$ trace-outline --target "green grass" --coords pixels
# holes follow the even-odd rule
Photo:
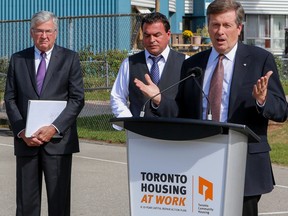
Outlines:
[[[284,83],[283,82],[283,86],[285,94],[286,95],[288,95],[288,82]]]
[[[103,141],[111,143],[125,143],[126,141],[126,135],[125,131],[118,131],[114,129],[113,130],[112,124],[109,123],[109,120],[114,116],[112,115],[104,114],[106,115],[94,116],[84,117],[80,117],[77,119],[78,133],[80,138],[82,138],[90,140],[94,140]]]
[[[268,138],[272,151],[270,152],[272,163],[278,164],[281,165],[288,166],[288,121],[287,121],[283,124],[278,124],[270,125],[269,127]]]
[[[85,92],[85,100],[93,100],[102,101],[106,101],[110,100],[110,92],[112,91],[108,90],[99,90],[90,92],[89,91]]]

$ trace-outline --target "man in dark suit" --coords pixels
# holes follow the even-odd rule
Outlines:
[[[237,40],[242,30],[242,24],[244,17],[244,10],[240,3],[230,0],[215,0],[207,8],[208,27],[213,46],[212,49],[196,54],[184,61],[181,71],[181,79],[187,76],[190,68],[197,67],[202,67],[204,75],[196,79],[200,84],[208,98],[209,94],[210,82],[220,54],[224,57],[222,61],[224,69],[223,81],[219,82],[222,85],[221,90],[222,92],[210,99],[210,104],[219,94],[221,104],[220,109],[220,117],[218,121],[224,122],[228,122],[246,125],[256,133],[261,139],[260,143],[256,143],[249,139],[246,168],[243,210],[243,216],[258,216],[258,202],[263,194],[270,192],[275,184],[272,169],[269,153],[270,149],[267,138],[267,129],[269,120],[282,122],[286,120],[287,116],[287,104],[284,92],[280,82],[276,64],[273,55],[267,51],[261,48],[242,44]],[[163,97],[159,105],[166,107],[167,111],[178,109],[178,117],[184,118],[203,119],[207,119],[207,115],[209,108],[209,104],[194,79],[189,79],[181,84],[175,101],[167,100]],[[149,88],[139,81],[137,85],[144,89]],[[216,116],[216,112],[212,112],[212,116]],[[154,86],[150,83],[150,89]]]
[[[169,44],[171,35],[170,26],[169,22],[165,15],[157,12],[148,14],[142,19],[141,28],[143,32],[143,44],[145,50],[131,56],[123,61],[111,92],[111,105],[113,113],[117,117],[139,117],[141,111],[146,101],[151,97],[158,93],[159,89],[162,90],[173,84],[179,80],[181,66],[186,57],[184,54],[175,51],[169,48]],[[149,91],[142,92],[134,83],[135,80],[140,80],[144,82],[152,82],[150,76],[152,76],[153,58],[159,58],[156,64],[157,64],[159,74],[157,83],[154,79],[155,84],[160,88],[154,89],[155,91]],[[150,117],[166,115],[165,110],[162,110],[162,107],[158,107],[159,96],[152,99],[152,103],[148,103],[145,107],[145,117]],[[162,97],[168,97],[174,99],[177,93],[177,86],[162,94]]]
[[[271,192],[275,183],[274,181],[269,152],[271,150],[267,139],[267,129],[269,120],[282,122],[286,120],[287,116],[287,104],[284,92],[280,82],[276,64],[273,55],[264,49],[252,46],[245,45],[237,41],[242,29],[242,22],[244,18],[244,11],[240,3],[229,0],[215,0],[208,6],[207,11],[209,33],[213,44],[213,49],[200,53],[192,57],[184,63],[181,72],[182,76],[186,76],[188,69],[197,66],[201,67],[205,73],[198,80],[201,84],[206,95],[209,95],[210,82],[217,63],[217,58],[219,54],[223,54],[224,76],[222,91],[220,114],[220,121],[242,124],[246,125],[256,133],[261,139],[260,143],[255,143],[248,139],[248,150],[246,168],[244,196],[243,211],[243,216],[258,216],[258,202],[263,194]],[[205,119],[208,105],[200,90],[195,84],[194,80],[189,80],[183,84],[179,90],[177,100],[179,111],[179,117],[201,119]]]
[[[79,57],[77,53],[59,46],[55,45],[58,29],[58,19],[53,13],[46,11],[41,11],[32,16],[30,33],[34,42],[34,46],[16,53],[12,55],[9,66],[5,94],[5,101],[7,114],[14,134],[14,146],[16,158],[17,180],[17,205],[16,216],[39,216],[41,205],[42,173],[44,174],[47,192],[48,206],[48,211],[50,216],[66,216],[70,215],[70,198],[72,154],[79,151],[79,143],[76,126],[76,119],[84,105],[84,92],[82,75],[80,65]],[[40,128],[30,137],[25,137],[25,130],[27,115],[27,110],[28,100],[50,100],[67,101],[67,106],[51,125],[44,126]],[[43,59],[45,76],[42,80],[43,81],[42,88],[37,88],[37,83],[36,79],[38,68]],[[60,134],[62,138],[54,138],[56,134]]]

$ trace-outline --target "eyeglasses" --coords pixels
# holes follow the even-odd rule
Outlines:
[[[39,36],[45,33],[47,36],[51,36],[56,30],[57,29],[50,29],[46,30],[40,29],[32,29],[35,35]]]

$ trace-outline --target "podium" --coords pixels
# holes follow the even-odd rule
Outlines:
[[[242,216],[246,159],[247,151],[247,143],[248,139],[253,139],[259,141],[259,137],[245,125],[188,119],[174,118],[137,118],[114,118],[109,121],[126,129],[127,137],[128,177],[129,182],[130,216],[192,216],[197,215],[230,216]]]

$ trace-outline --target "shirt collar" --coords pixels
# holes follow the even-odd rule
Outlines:
[[[41,51],[35,46],[34,45],[35,55],[36,56],[38,57],[36,58],[40,58]],[[46,54],[46,58],[50,58],[51,53],[54,47],[54,45],[51,49],[45,52]]]
[[[167,61],[170,50],[170,48],[168,45],[163,52],[161,54],[163,57],[166,63],[166,61]],[[145,49],[145,54],[146,62],[150,55],[151,56],[155,56],[151,54]]]
[[[225,57],[231,61],[233,61],[235,57],[237,48],[238,47],[238,43],[236,43],[234,47],[233,47],[231,51],[225,54]],[[214,62],[218,57],[219,53],[214,49],[216,48],[212,48],[212,50],[210,55],[212,58]]]

